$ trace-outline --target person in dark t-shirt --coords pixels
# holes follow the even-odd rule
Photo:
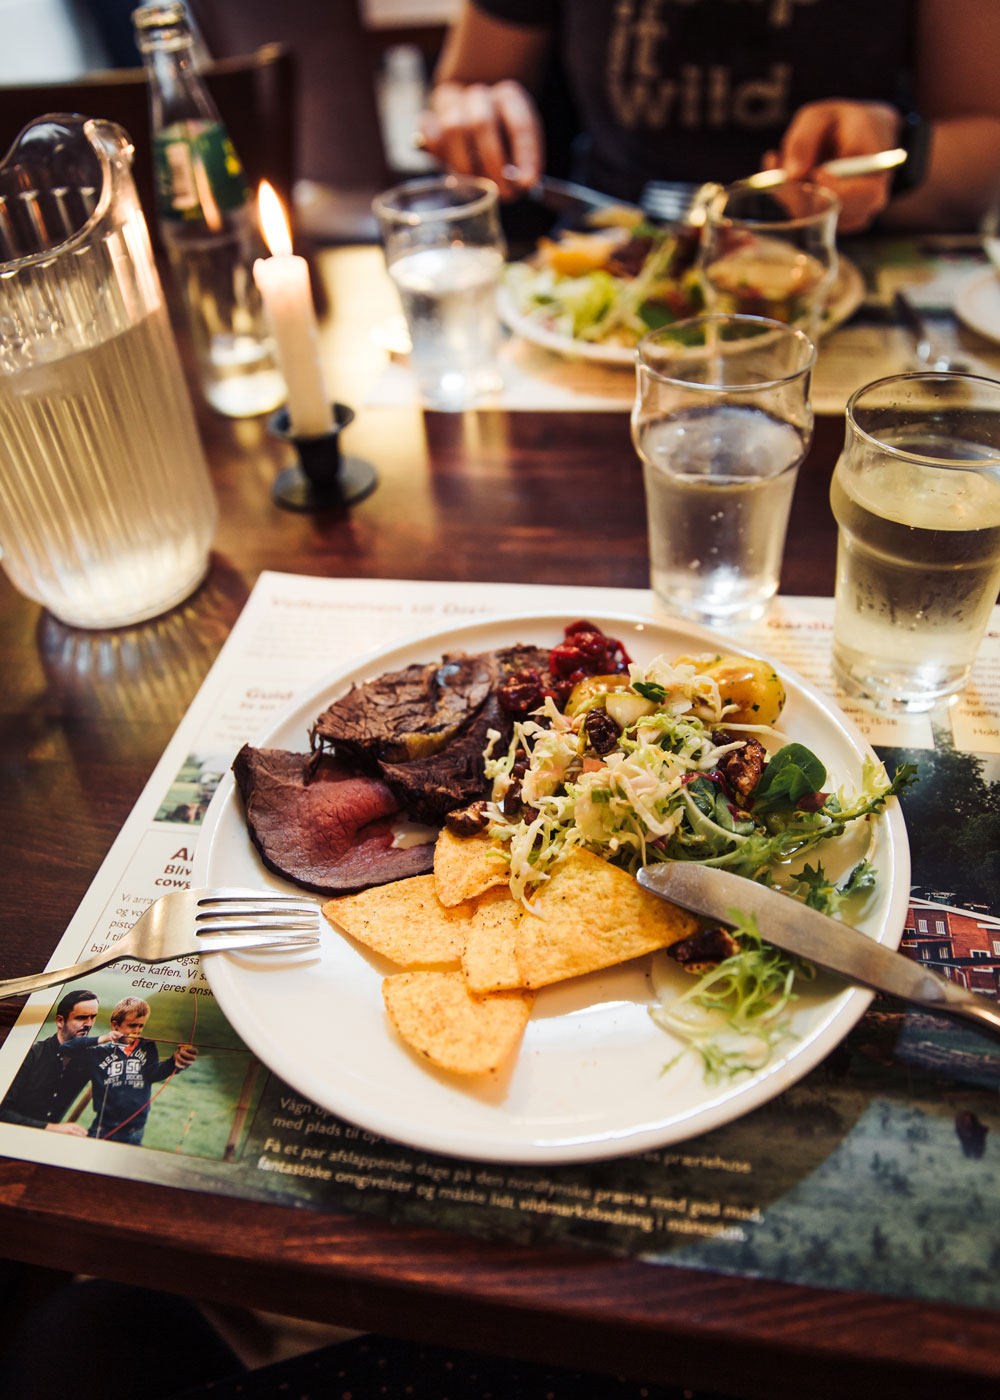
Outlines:
[[[86,1131],[78,1122],[62,1122],[66,1113],[88,1083],[89,1076],[85,1064],[72,1059],[65,1049],[67,1042],[88,1037],[99,1011],[99,1002],[96,994],[86,989],[78,988],[66,993],[57,1005],[54,1035],[35,1043],[27,1053],[0,1106],[0,1121],[76,1136],[86,1136]]]
[[[95,1116],[87,1134],[93,1138],[137,1145],[141,1143],[152,1100],[151,1086],[186,1068],[197,1058],[197,1050],[192,1045],[182,1045],[166,1060],[160,1061],[156,1043],[141,1034],[150,1013],[149,1004],[140,998],[126,997],[115,1006],[110,1017],[111,1030],[106,1036],[77,1039],[70,1044],[71,1058],[85,1065],[92,1085]]]
[[[426,147],[452,170],[487,174],[510,196],[537,178],[544,166],[543,126],[529,90],[538,90],[553,45],[561,58],[586,141],[578,179],[632,201],[649,179],[729,182],[778,163],[797,179],[809,174],[834,188],[842,203],[841,230],[861,229],[881,214],[900,227],[974,228],[1000,186],[1000,91],[992,66],[1000,45],[999,0],[729,0],[467,0],[446,44],[421,129]],[[833,157],[864,154],[905,144],[918,127],[929,148],[925,177],[906,195],[888,173],[835,180],[817,168]],[[914,105],[931,125],[915,120]]]

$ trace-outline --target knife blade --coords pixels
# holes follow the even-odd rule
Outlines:
[[[636,206],[604,193],[576,183],[547,175],[542,175],[535,182],[522,188],[519,192],[522,196],[542,205],[553,212],[588,217],[617,212],[628,218],[642,219],[642,211]],[[518,173],[515,167],[505,167],[505,176],[510,172],[510,178],[515,178]]]
[[[774,889],[724,870],[691,862],[666,862],[642,867],[636,876],[641,886],[657,896],[700,915],[733,926],[733,913],[755,915],[763,940],[859,985],[881,991],[936,1012],[961,1016],[1000,1034],[1000,1009],[988,999],[963,988],[909,958],[879,944],[859,930]]]
[[[908,295],[901,289],[896,292],[893,302],[894,310],[912,337],[914,344],[914,353],[919,368],[935,372],[962,372],[971,369],[967,362],[950,357],[945,346],[940,344]]]

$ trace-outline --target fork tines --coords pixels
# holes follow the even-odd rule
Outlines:
[[[313,900],[276,891],[257,891],[217,889],[200,896],[197,901],[198,911],[194,919],[198,936],[225,933],[258,933],[278,937],[292,946],[315,940],[319,927],[319,907]],[[312,934],[311,939],[286,936]]]
[[[195,928],[196,938],[203,938],[205,942],[225,942],[226,934],[255,934],[264,942],[279,942],[292,948],[302,948],[319,942],[319,924],[207,924],[202,928]]]
[[[198,907],[208,907],[219,904],[280,905],[293,906],[300,910],[315,911],[318,907],[314,900],[306,896],[299,896],[282,891],[219,887],[201,893],[197,900]]]
[[[639,202],[642,209],[648,216],[668,222],[681,222],[690,209],[701,186],[693,183],[683,182],[651,181],[646,184],[641,194]]]

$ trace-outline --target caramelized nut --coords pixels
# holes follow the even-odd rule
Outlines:
[[[445,826],[455,834],[464,837],[473,836],[485,829],[489,821],[488,808],[489,804],[484,800],[477,800],[467,806],[448,813],[444,820]]]

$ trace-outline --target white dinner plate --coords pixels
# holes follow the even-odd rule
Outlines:
[[[579,340],[546,328],[520,310],[509,287],[501,283],[498,295],[499,312],[502,321],[510,331],[531,343],[564,357],[582,359],[607,365],[633,367],[635,363],[635,347],[603,344]],[[864,279],[856,265],[841,255],[838,259],[838,272],[820,330],[824,335],[848,319],[861,304],[865,295]]]
[[[206,957],[205,973],[224,1014],[254,1054],[306,1099],[362,1128],[421,1149],[480,1160],[515,1163],[551,1163],[598,1159],[660,1147],[721,1125],[783,1091],[823,1059],[864,1012],[872,994],[819,978],[805,987],[793,1015],[794,1036],[764,1069],[718,1086],[707,1083],[698,1055],[687,1053],[664,1075],[679,1047],[647,1014],[652,995],[648,958],[539,991],[520,1049],[508,1070],[485,1084],[437,1072],[403,1046],[386,1018],[380,985],[393,966],[329,927],[317,952],[299,952],[276,959],[239,953]],[[409,664],[436,660],[446,652],[483,650],[519,643],[550,646],[561,640],[567,616],[534,614],[486,621],[394,645],[328,677],[293,704],[257,744],[305,752],[314,719],[351,685]],[[193,885],[290,888],[262,865],[246,831],[241,804],[230,775],[211,802],[197,847]],[[781,730],[816,751],[838,784],[859,782],[863,757],[871,752],[857,731],[832,703],[795,675],[779,667],[788,695]],[[860,925],[879,941],[895,948],[900,941],[909,897],[909,856],[902,816],[896,803],[864,828],[875,836],[871,857],[879,875]],[[719,649],[719,636],[688,624],[611,616],[592,620],[623,641],[633,660]],[[824,868],[847,870],[860,855],[851,837],[839,852],[823,848]],[[678,989],[691,985],[690,977],[677,969]]]
[[[979,270],[961,284],[956,295],[955,312],[968,327],[994,342],[1000,342],[1000,276],[995,268],[991,265]]]

